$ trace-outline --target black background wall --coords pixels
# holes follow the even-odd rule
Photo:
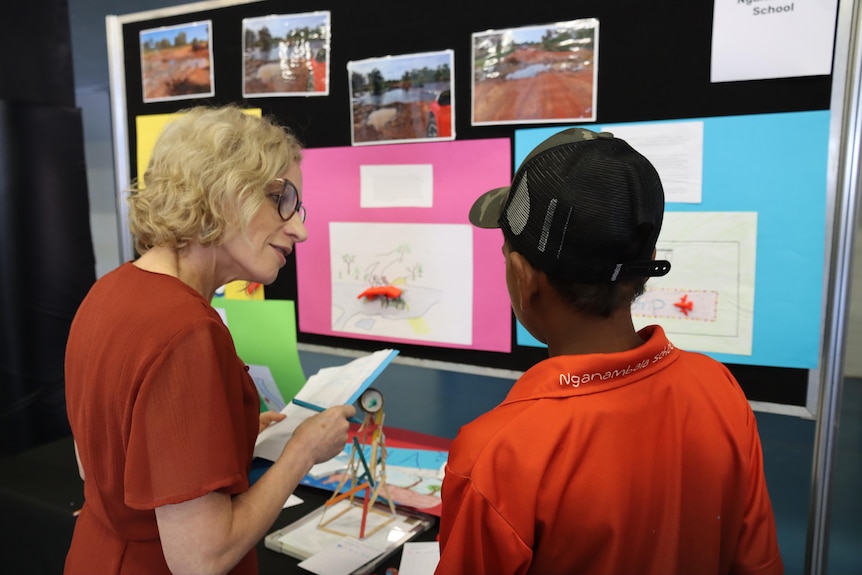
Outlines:
[[[68,10],[66,0],[45,0],[4,5],[0,28],[0,455],[8,455],[70,434],[66,415],[63,370],[65,343],[75,311],[95,278],[95,258],[91,241],[81,114],[75,106]]]
[[[274,0],[195,9],[194,4],[181,14],[159,15],[132,20],[122,26],[126,117],[131,175],[135,178],[135,118],[140,115],[172,113],[197,104],[239,103],[261,109],[294,129],[308,147],[349,146],[351,131],[347,62],[353,60],[454,49],[455,118],[457,139],[513,137],[514,125],[471,126],[471,33],[492,29],[501,29],[586,18],[600,19],[597,124],[818,110],[829,110],[832,81],[831,75],[720,83],[710,83],[710,68],[713,2],[687,4],[666,0],[652,2],[583,0],[576,3],[551,0],[532,2],[526,11],[523,4],[465,2],[461,0],[439,0],[432,5],[388,0],[372,2],[322,2],[318,0],[295,0],[288,5]],[[242,99],[242,19],[277,14],[310,12],[330,10],[332,26],[330,92],[328,97]],[[214,53],[215,97],[202,99],[143,103],[139,32],[144,30],[211,19]],[[750,400],[798,406],[806,406],[809,370],[767,366],[729,365]],[[511,354],[399,344],[402,356],[521,371],[546,356],[546,349],[516,346]],[[379,348],[379,342],[330,337],[299,332],[299,342],[369,351]],[[289,265],[282,271],[275,285],[267,287],[267,297],[297,299],[295,268]]]

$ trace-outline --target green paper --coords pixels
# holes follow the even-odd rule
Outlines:
[[[223,309],[227,317],[227,324],[233,338],[238,355],[243,362],[249,365],[267,365],[286,404],[290,402],[306,381],[297,350],[295,304],[290,300],[236,300],[217,297],[212,300],[213,307]],[[261,399],[261,411],[267,409]]]

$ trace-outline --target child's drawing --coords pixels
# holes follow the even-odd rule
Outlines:
[[[472,336],[472,232],[468,225],[439,224],[337,223],[330,223],[330,249],[332,292],[332,330],[388,339],[408,339],[449,344],[470,345]]]
[[[638,327],[651,323],[660,323],[677,346],[693,350],[751,355],[752,345],[757,214],[753,212],[708,212],[694,213],[668,212],[657,245],[657,257],[671,262],[671,271],[667,276],[649,279],[645,293],[634,302],[632,309]]]

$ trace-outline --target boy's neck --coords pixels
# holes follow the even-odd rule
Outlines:
[[[616,353],[630,350],[640,346],[645,342],[637,333],[634,327],[631,315],[628,309],[621,309],[609,318],[604,318],[576,313],[556,315],[557,321],[551,321],[547,327],[547,342],[550,356],[602,353]]]

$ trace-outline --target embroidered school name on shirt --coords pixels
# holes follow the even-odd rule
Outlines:
[[[646,358],[633,366],[629,365],[624,369],[617,369],[604,372],[584,373],[585,374],[559,373],[559,382],[561,386],[572,386],[576,388],[582,384],[597,380],[602,382],[629,375],[638,371],[667,357],[675,348],[671,343],[668,343],[663,350],[656,354],[652,359]]]

